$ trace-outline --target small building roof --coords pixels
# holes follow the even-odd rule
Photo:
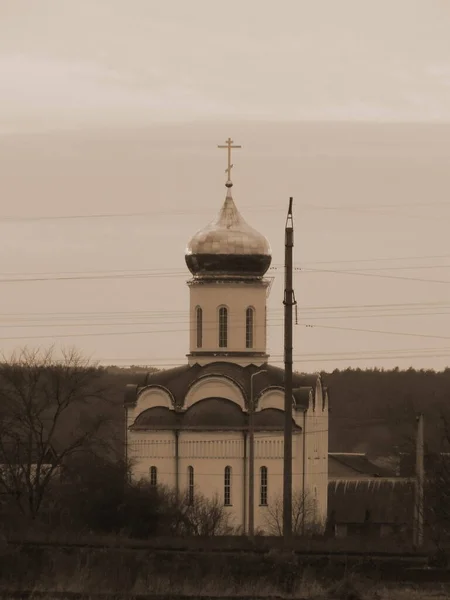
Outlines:
[[[394,471],[376,465],[368,459],[367,455],[363,453],[336,453],[330,452],[328,456],[328,471],[330,480],[337,479],[346,479],[351,478],[360,479],[384,477],[395,477]]]
[[[414,482],[405,478],[379,478],[377,479],[354,479],[329,481],[328,488],[328,512],[330,521],[342,524],[360,524],[367,522],[381,524],[411,524],[414,512]]]

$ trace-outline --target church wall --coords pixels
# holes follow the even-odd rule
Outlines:
[[[266,298],[267,284],[263,281],[252,283],[207,283],[190,285],[190,352],[227,350],[233,352],[266,352]],[[228,309],[228,344],[226,349],[218,347],[218,308],[225,305]],[[246,349],[246,307],[253,307],[255,311],[254,316],[254,343],[251,349]],[[203,325],[202,348],[197,347],[196,307],[201,306],[203,313]]]
[[[175,433],[172,431],[152,431],[138,432],[128,431],[128,457],[131,461],[132,465],[132,479],[139,480],[143,478],[149,479],[150,473],[150,468],[154,465],[157,469],[157,484],[175,487],[176,482],[175,471]]]
[[[244,450],[244,437],[242,432],[206,432],[202,431],[196,432],[185,431],[180,433],[179,446],[180,458],[179,462],[180,484],[180,491],[187,491],[189,483],[188,469],[191,465],[194,469],[194,489],[207,497],[211,498],[217,495],[221,504],[224,504],[224,476],[226,466],[231,467],[231,506],[223,508],[231,514],[232,524],[236,527],[242,525],[243,513],[243,480],[244,466],[243,462]]]
[[[231,499],[232,505],[223,509],[230,512],[233,525],[242,528],[244,524],[244,501],[246,505],[246,524],[248,528],[248,502],[249,450],[248,441],[244,454],[244,433],[235,431],[231,432],[180,431],[178,444],[179,454],[178,462],[179,488],[182,494],[188,491],[189,483],[188,467],[194,467],[194,490],[210,498],[217,496],[222,506],[224,501],[224,483],[225,467],[231,467],[232,477]],[[268,511],[273,514],[275,505],[282,506],[283,474],[283,433],[257,432],[255,436],[254,497],[254,516],[255,530],[268,531]],[[136,432],[128,431],[129,446],[128,451],[133,464],[132,475],[135,480],[150,478],[150,467],[155,466],[157,470],[158,483],[174,488],[176,484],[175,433],[171,431],[158,431]],[[293,492],[301,492],[303,488],[302,478],[303,466],[303,437],[301,433],[296,433],[293,439]],[[268,506],[261,505],[261,467],[267,467],[268,483],[267,493],[268,499]],[[246,464],[244,468],[244,456],[246,456]],[[244,473],[246,473],[246,480],[244,485]]]
[[[275,434],[265,432],[255,435],[255,505],[254,509],[255,519],[255,531],[260,530],[267,534],[277,534],[273,529],[276,521],[282,521],[282,510],[284,436],[282,432]],[[302,435],[298,433],[293,436],[292,454],[293,460],[292,468],[293,476],[292,484],[293,492],[302,490],[302,470],[303,461],[302,444]],[[261,467],[266,467],[268,476],[268,503],[266,507],[261,504]],[[278,518],[274,515],[278,514]]]
[[[327,517],[328,473],[328,407],[322,408],[322,399],[319,393],[315,403],[311,405],[306,413],[305,431],[306,463],[305,485],[307,492],[307,496],[315,506],[316,516],[317,521],[324,525]]]

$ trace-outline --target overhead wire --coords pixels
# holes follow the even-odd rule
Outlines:
[[[150,217],[163,214],[168,216],[194,214],[212,214],[211,206],[199,206],[186,209],[174,208],[170,209],[166,208],[162,209],[116,213],[111,212],[86,214],[86,213],[62,215],[45,215],[27,216],[5,215],[0,217],[0,222],[26,222],[45,221],[123,218]],[[374,215],[395,215],[421,219],[423,215],[411,215],[404,212],[400,214],[388,209],[403,209],[411,207],[419,207],[440,206],[446,208],[450,207],[449,202],[420,202],[396,203],[371,205],[351,204],[340,204],[336,206],[302,203],[302,210],[340,211]],[[241,210],[248,212],[281,212],[285,209],[281,206],[260,204],[259,206],[242,205]]]
[[[380,310],[404,310],[413,308],[426,310],[436,308],[450,307],[450,300],[434,300],[436,301],[381,303],[336,304],[322,305],[302,305],[299,301],[299,306],[303,312],[330,311],[349,311]],[[133,310],[103,311],[62,311],[40,312],[16,312],[0,313],[0,318],[5,317],[32,317],[36,316],[55,317],[61,316],[65,318],[69,316],[117,316],[129,315],[133,316],[141,314],[147,316],[165,317],[178,316],[189,317],[189,310],[183,309]],[[283,314],[284,308],[271,307],[267,309],[269,314],[278,313]]]
[[[185,269],[128,269],[104,271],[79,271],[52,273],[33,273],[17,275],[5,274],[0,279],[0,283],[105,279],[138,279],[154,277],[190,277]],[[307,320],[334,319],[341,319],[446,315],[446,311],[432,312],[432,307],[446,306],[450,303],[431,302],[429,303],[405,303],[377,305],[345,305],[330,307],[309,307],[310,311],[341,311],[348,310],[359,311],[360,314],[332,314],[316,316],[305,314]],[[417,256],[407,257],[385,257],[374,259],[319,261],[308,263],[296,268],[296,273],[326,273],[394,279],[430,283],[450,283],[450,280],[397,276],[372,272],[374,271],[449,268],[450,265],[429,265],[374,267],[342,269],[316,269],[305,266],[309,264],[331,264],[388,261],[423,260],[449,257],[450,255]],[[97,336],[132,335],[189,331],[189,329],[159,330],[142,331],[94,332],[33,336],[0,337],[1,340],[38,339]],[[417,333],[332,326],[320,324],[299,323],[304,327],[367,332],[388,335],[401,335],[428,338],[450,339],[446,336],[429,335]],[[1,327],[60,327],[73,326],[77,327],[153,325],[154,323],[138,321],[119,323],[52,323],[44,325],[36,324],[30,325],[28,320],[28,324],[13,325],[0,323]],[[158,214],[154,212],[137,213],[55,216],[48,219],[67,219],[136,216]],[[160,317],[156,317],[159,325],[170,324],[181,324],[185,321],[161,321]],[[424,312],[406,313],[405,308],[415,306]],[[20,220],[46,220],[48,217],[26,217]],[[90,316],[97,314],[96,319],[105,318],[106,313],[92,312]],[[80,319],[72,313],[58,313],[65,314],[67,319]],[[378,314],[369,314],[363,311],[370,308],[378,310]],[[269,273],[280,270],[281,266],[273,265]],[[120,314],[136,315],[133,311],[129,313],[124,312]],[[116,318],[119,312],[109,312]],[[48,317],[55,320],[56,312]],[[179,211],[180,215],[193,211]],[[269,210],[279,210],[274,208],[265,207]],[[2,219],[10,220],[15,218],[6,217]],[[268,319],[275,324],[276,319]],[[387,310],[396,311],[388,314]],[[330,207],[320,207],[324,209],[330,209]],[[167,210],[159,213],[166,214]]]

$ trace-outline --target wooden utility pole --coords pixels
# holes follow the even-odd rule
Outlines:
[[[420,548],[423,543],[424,504],[424,418],[422,413],[417,418],[416,451],[415,493],[414,508],[414,538],[413,542],[415,548]]]
[[[293,247],[294,243],[292,210],[293,198],[289,199],[289,206],[285,230],[285,282],[284,305],[285,309],[284,322],[284,351],[285,373],[285,397],[284,410],[285,414],[284,429],[284,459],[283,482],[283,534],[285,543],[289,543],[292,536],[292,403],[293,391],[292,387],[293,355],[293,307],[294,303],[293,282]]]

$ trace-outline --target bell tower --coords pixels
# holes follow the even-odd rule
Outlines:
[[[189,242],[185,254],[186,263],[193,277],[188,283],[190,290],[190,351],[188,355],[189,364],[206,364],[210,362],[223,361],[244,365],[251,364],[261,365],[267,361],[267,332],[266,301],[269,282],[264,276],[271,264],[271,248],[266,238],[246,223],[236,206],[232,197],[231,164],[231,149],[240,148],[229,138],[225,145],[218,147],[228,149],[227,179],[225,184],[227,189],[225,200],[217,218],[194,235]]]

